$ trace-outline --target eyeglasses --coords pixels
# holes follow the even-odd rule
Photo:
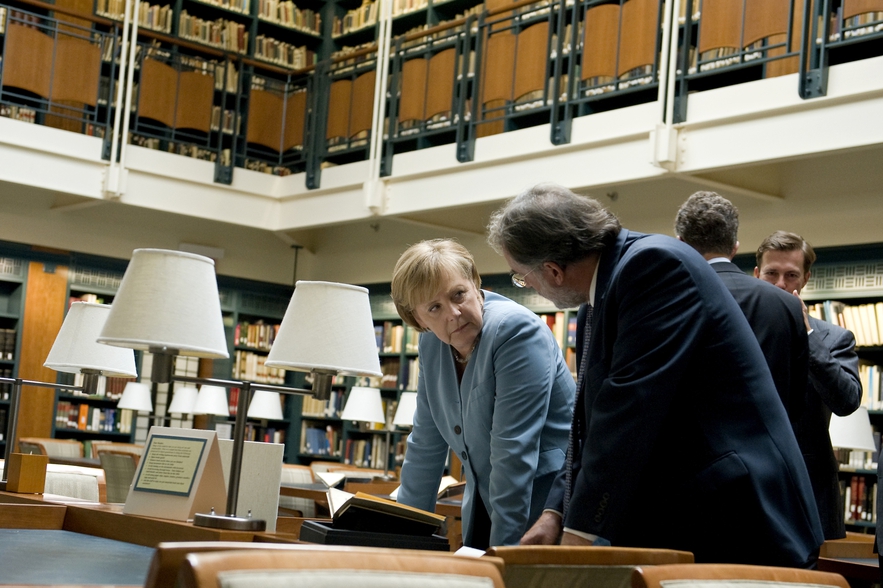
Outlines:
[[[538,268],[534,268],[524,274],[517,273],[513,272],[511,275],[511,279],[512,283],[515,287],[522,288],[528,287],[525,278]]]

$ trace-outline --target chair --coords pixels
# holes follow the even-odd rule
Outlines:
[[[789,568],[753,565],[719,564],[677,564],[636,569],[632,576],[632,588],[659,588],[676,585],[680,588],[721,588],[732,587],[736,581],[742,587],[761,586],[768,588],[817,588],[821,586],[835,586],[841,588],[848,588],[849,585],[841,575],[827,572]]]
[[[137,469],[139,457],[129,453],[103,449],[98,452],[98,457],[105,474],[107,489],[106,503],[124,503],[128,497],[128,493]]]
[[[315,501],[304,498],[285,496],[279,496],[279,514],[285,516],[291,516],[314,517],[316,512]],[[282,464],[282,477],[281,479],[283,483],[313,483],[314,479],[313,470],[308,466],[289,464]]]
[[[107,502],[107,488],[105,475],[103,469],[86,467],[48,463],[44,489],[44,493],[79,499],[91,502]]]
[[[270,588],[297,585],[332,587],[357,585],[364,588],[386,588],[397,585],[422,585],[449,588],[505,588],[498,565],[487,558],[476,559],[423,551],[362,548],[306,549],[292,545],[290,549],[234,551],[188,554],[180,570],[179,581],[187,588],[214,588],[220,585],[230,588],[258,586]]]
[[[51,457],[68,457],[83,458],[83,444],[77,440],[47,438],[27,437],[23,437],[19,439],[19,451],[22,453],[30,453],[44,455]]]
[[[693,563],[693,555],[688,552],[664,549],[605,547],[534,546],[508,546],[492,547],[487,550],[487,555],[501,558],[505,564],[504,580],[507,588],[532,588],[540,586],[592,586],[596,588],[629,588],[633,570],[638,566]]]
[[[92,440],[90,443],[92,457],[97,458],[100,451],[113,451],[119,453],[124,453],[129,454],[136,458],[136,465],[140,458],[143,454],[144,446],[139,444],[115,442],[104,440]]]

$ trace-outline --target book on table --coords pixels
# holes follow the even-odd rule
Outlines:
[[[358,531],[371,531],[404,535],[417,535],[428,536],[438,532],[445,522],[444,516],[412,507],[362,492],[347,496],[347,493],[332,488],[329,492],[329,507],[331,511],[334,528]]]

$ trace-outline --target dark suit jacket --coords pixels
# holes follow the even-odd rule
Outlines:
[[[742,310],[761,347],[780,397],[796,433],[798,425],[806,410],[806,388],[808,380],[808,343],[801,302],[796,296],[745,273],[731,262],[718,262],[711,265],[735,299]]]
[[[812,560],[823,539],[809,479],[795,438],[756,339],[740,309],[706,260],[688,245],[661,235],[644,235],[622,230],[615,244],[602,252],[598,271],[592,337],[583,392],[575,409],[584,414],[584,425],[576,432],[578,441],[572,502],[564,520],[565,527],[603,537],[614,545],[671,548],[692,551],[699,562],[731,562],[803,567]],[[561,509],[563,486],[558,484],[546,507]]]
[[[851,414],[860,404],[862,392],[858,372],[858,357],[854,350],[855,338],[851,332],[836,325],[810,317],[810,325],[813,331],[809,336],[810,365],[805,414],[795,431],[809,472],[826,539],[845,538],[844,512],[842,508],[838,474],[839,466],[831,445],[828,429],[832,412],[840,416]]]

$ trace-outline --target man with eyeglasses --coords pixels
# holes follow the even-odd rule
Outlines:
[[[810,484],[800,451],[758,343],[738,305],[703,257],[687,245],[669,237],[636,233],[622,228],[617,218],[597,202],[554,184],[541,184],[520,194],[491,216],[488,241],[516,273],[512,280],[522,281],[562,309],[580,304],[577,358],[581,358],[568,459],[538,521],[522,539],[522,543],[580,545],[597,544],[678,549],[692,552],[697,562],[725,562],[813,568],[823,539]]]

